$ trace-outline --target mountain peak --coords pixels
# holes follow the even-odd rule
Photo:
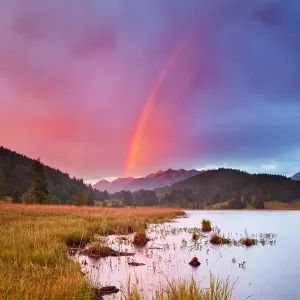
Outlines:
[[[98,182],[99,183],[109,183],[109,181],[105,179],[103,179]]]
[[[300,182],[300,172],[299,172],[295,174],[290,178],[294,180],[299,180]]]
[[[163,173],[163,171],[162,170],[158,170],[154,175],[158,175]]]
[[[161,171],[163,170],[159,170],[155,173],[152,173],[144,177],[145,178],[152,178],[165,172]]]
[[[135,178],[133,177],[118,177],[120,178],[116,178],[116,179],[112,181],[116,183],[117,182],[129,182],[135,180]]]

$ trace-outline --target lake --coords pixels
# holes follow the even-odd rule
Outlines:
[[[144,290],[145,294],[150,295],[156,286],[175,279],[189,279],[193,277],[204,288],[208,288],[210,275],[234,282],[233,299],[300,299],[300,290],[297,285],[300,281],[300,264],[298,258],[300,243],[300,233],[299,229],[300,217],[300,211],[268,211],[264,210],[248,211],[237,211],[224,210],[220,211],[186,211],[187,218],[180,218],[171,223],[156,225],[150,225],[147,230],[147,234],[152,240],[143,248],[134,247],[129,240],[120,239],[121,236],[111,236],[107,238],[109,244],[114,250],[133,252],[137,253],[132,257],[112,257],[97,259],[89,259],[81,255],[77,256],[79,262],[87,261],[88,265],[82,265],[83,270],[90,281],[96,286],[114,285],[119,288],[125,288],[129,275],[132,283],[138,279],[138,287]],[[210,233],[203,234],[199,240],[195,242],[191,238],[194,226],[199,229],[203,218],[211,220],[213,227],[218,227],[224,234],[232,239],[238,239],[245,235],[245,230],[250,237],[253,233],[259,240],[259,235],[269,233],[276,234],[274,243],[264,245],[260,244],[248,247],[229,245],[211,245],[209,241]],[[188,263],[195,255],[202,264],[197,268],[191,267]],[[128,265],[129,260],[146,264],[143,266],[133,267]],[[120,293],[107,297],[111,299],[117,299],[122,295]],[[244,267],[238,266],[242,261],[246,262]],[[236,264],[231,260],[236,258]]]

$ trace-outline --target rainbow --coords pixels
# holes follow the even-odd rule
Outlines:
[[[184,35],[182,39],[177,43],[169,55],[166,61],[155,80],[151,88],[147,97],[143,108],[138,120],[137,125],[131,140],[128,153],[126,165],[126,175],[131,176],[136,163],[136,159],[138,154],[141,136],[142,136],[146,123],[150,115],[156,100],[157,93],[158,93],[165,79],[168,75],[170,69],[174,63],[181,52],[191,31],[189,29]]]

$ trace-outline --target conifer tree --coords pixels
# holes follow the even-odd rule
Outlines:
[[[72,197],[73,203],[73,204],[79,206],[83,206],[87,204],[87,199],[83,194],[82,192],[78,192]]]
[[[19,189],[16,188],[13,192],[12,197],[12,203],[19,203],[23,202],[21,200],[21,193],[20,195]]]
[[[94,206],[95,204],[94,200],[92,199],[94,198],[88,197],[86,201],[86,205],[90,206]]]
[[[33,166],[32,175],[31,186],[32,192],[35,198],[37,203],[47,203],[49,195],[49,193],[43,165],[40,160],[39,158],[34,162]]]
[[[5,179],[2,173],[0,171],[0,199],[4,199],[5,196],[7,196],[7,187]]]

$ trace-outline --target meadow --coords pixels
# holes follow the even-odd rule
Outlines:
[[[176,209],[130,208],[109,208],[87,207],[13,204],[2,202],[0,208],[0,299],[18,300],[23,299],[33,300],[38,299],[95,299],[95,291],[88,283],[81,271],[80,265],[68,257],[66,243],[72,244],[72,241],[83,240],[91,241],[95,233],[102,235],[115,234],[123,234],[135,232],[144,232],[147,223],[159,223],[168,221],[184,213]],[[128,298],[133,299],[136,295]]]
[[[300,199],[296,199],[286,203],[287,202],[273,201],[265,201],[264,204],[264,209],[267,210],[300,210]],[[228,204],[228,201],[224,201],[226,202],[221,202],[216,204],[210,205],[204,207],[204,210],[220,210],[226,208]],[[257,209],[250,205],[247,205],[246,209],[254,210]]]

